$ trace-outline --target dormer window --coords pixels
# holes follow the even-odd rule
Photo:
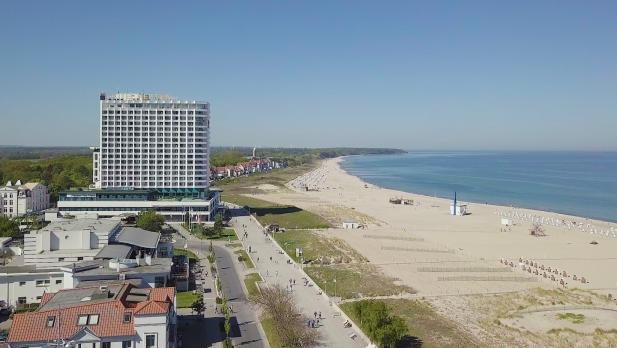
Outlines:
[[[130,312],[125,312],[123,318],[123,322],[126,323],[130,323],[132,319],[132,313]]]
[[[78,325],[82,326],[85,325],[97,325],[99,322],[99,315],[97,314],[92,314],[88,315],[80,315],[78,318]]]
[[[49,327],[53,327],[55,322],[55,316],[49,316],[48,315],[47,320],[46,326]]]

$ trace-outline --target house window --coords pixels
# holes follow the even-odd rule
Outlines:
[[[122,344],[122,348],[131,348],[132,346],[132,341],[123,341]]]
[[[146,337],[146,348],[155,348],[156,346],[156,334],[147,334]]]
[[[19,286],[25,286],[26,284],[26,282],[24,281],[20,281],[19,284]]]
[[[87,325],[88,321],[88,315],[80,315],[78,318],[78,325]]]
[[[62,280],[61,279],[57,279],[55,282],[55,284],[62,284]]]
[[[123,322],[126,323],[130,323],[131,321],[132,316],[131,312],[125,312],[123,318]]]
[[[26,301],[26,297],[18,297],[18,304],[26,304],[27,300]]]
[[[83,259],[83,257],[77,257],[77,261],[82,261]]]
[[[97,314],[93,314],[95,315],[89,315],[88,325],[97,325],[99,321],[99,315]]]
[[[55,316],[48,316],[47,318],[47,322],[46,326],[49,327],[53,327],[55,322]]]
[[[64,261],[66,259],[63,257],[59,257],[58,260],[60,262]]]
[[[80,315],[78,318],[78,325],[97,325],[99,322],[99,315],[97,314],[92,314],[88,315]]]
[[[101,344],[101,348],[111,348],[111,342],[102,342]]]

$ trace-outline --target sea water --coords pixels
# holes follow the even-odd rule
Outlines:
[[[444,198],[452,198],[455,191],[460,201],[484,203],[544,210],[608,221],[617,221],[617,152],[411,152],[400,155],[374,155],[345,157],[341,165],[344,170],[370,183],[386,188]]]

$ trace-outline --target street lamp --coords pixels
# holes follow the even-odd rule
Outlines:
[[[336,297],[336,279],[335,277],[333,281],[334,283],[334,297]]]

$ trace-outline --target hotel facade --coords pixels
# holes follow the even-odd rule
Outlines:
[[[58,208],[60,214],[113,216],[136,213],[146,209],[154,209],[171,221],[182,221],[188,213],[194,222],[211,221],[219,200],[218,193],[209,190],[209,136],[210,106],[207,102],[183,101],[167,96],[151,94],[120,93],[109,96],[100,94],[100,145],[93,148],[93,185],[89,191],[68,191],[60,194]]]

